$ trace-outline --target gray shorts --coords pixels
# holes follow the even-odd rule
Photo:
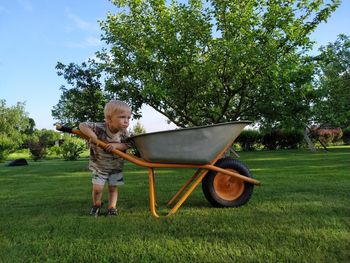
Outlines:
[[[119,173],[105,176],[103,175],[92,174],[92,183],[95,184],[100,185],[104,185],[107,181],[109,185],[115,186],[119,185],[123,185],[124,183],[123,176],[122,172]]]

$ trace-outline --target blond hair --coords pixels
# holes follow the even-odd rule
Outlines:
[[[125,111],[127,111],[131,112],[131,110],[128,104],[122,101],[112,99],[105,105],[104,112],[105,119],[110,118],[113,114]]]

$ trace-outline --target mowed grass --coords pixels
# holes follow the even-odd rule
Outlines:
[[[87,159],[71,162],[57,159],[37,162],[29,162],[29,166],[21,167],[10,167],[0,164],[0,262],[350,262],[350,148],[342,148],[324,152],[311,153],[306,150],[240,153],[240,158],[250,169],[255,178],[262,182],[261,187],[255,187],[253,195],[248,204],[239,208],[231,209],[218,209],[210,207],[199,186],[174,216],[166,219],[155,219],[149,214],[147,169],[126,162],[124,174],[126,184],[120,188],[119,208],[120,216],[113,218],[101,217],[93,218],[88,215],[91,203],[91,188],[90,173],[87,169]],[[156,170],[156,185],[158,202],[160,213],[166,213],[165,204],[192,174],[194,170],[176,169]]]

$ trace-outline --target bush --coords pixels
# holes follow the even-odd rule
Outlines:
[[[341,141],[343,134],[343,132],[341,128],[335,128],[337,129],[333,129],[334,137],[333,141],[331,142],[335,143]]]
[[[342,139],[344,144],[349,145],[350,145],[350,127],[348,128],[347,128],[343,130],[343,134]]]
[[[32,140],[28,142],[28,144],[29,150],[34,161],[37,161],[45,158],[47,154],[47,148],[43,141],[42,142],[39,138],[38,140]]]
[[[63,144],[61,146],[61,153],[64,159],[67,160],[76,160],[80,157],[79,156],[85,149],[86,144],[85,143],[83,140],[69,135],[65,135]]]
[[[301,130],[297,130],[291,129],[293,130],[284,130],[282,131],[282,135],[278,144],[279,148],[282,149],[298,149],[303,143],[304,138],[303,131]]]
[[[262,143],[264,147],[270,150],[276,150],[279,145],[280,140],[281,142],[282,136],[282,130],[278,129],[277,129],[270,131],[263,134],[262,137]]]
[[[51,156],[57,156],[61,155],[62,151],[61,147],[57,145],[55,145],[51,147],[48,150],[48,154]]]
[[[18,102],[16,106],[8,107],[5,100],[0,99],[0,162],[6,159],[9,154],[15,152],[23,142],[25,135],[25,131],[28,127],[29,119],[25,111],[24,107],[24,103]]]
[[[43,129],[41,130],[36,130],[33,134],[28,140],[28,146],[32,157],[34,161],[40,160],[45,158],[47,154],[47,148],[54,145],[55,141],[59,139],[61,135],[57,132],[50,130]]]
[[[343,131],[339,128],[321,128],[319,129],[312,129],[311,132],[313,138],[317,139],[323,143],[323,144],[327,145],[331,143],[336,143],[334,142],[340,141],[343,135]]]
[[[275,129],[273,130],[265,133],[262,137],[262,143],[264,147],[270,150],[281,149],[296,149],[302,145],[303,141],[303,131],[299,130],[290,129],[290,130]]]
[[[236,143],[239,143],[243,151],[251,151],[257,148],[255,147],[260,143],[261,137],[261,136],[258,130],[243,130],[242,132],[236,140]]]
[[[15,142],[6,136],[2,134],[0,134],[0,162],[6,159],[9,154],[14,151],[14,150],[18,145],[19,144]]]
[[[55,145],[55,141],[57,141],[61,138],[61,134],[59,132],[51,130],[41,129],[43,130],[36,131],[35,133],[46,146],[47,147],[51,147]]]
[[[138,122],[134,125],[132,130],[131,133],[133,136],[142,134],[146,133],[146,129],[144,127],[141,123],[140,121],[136,121]]]

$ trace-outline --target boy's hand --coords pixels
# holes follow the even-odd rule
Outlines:
[[[128,149],[128,146],[126,144],[122,143],[109,143],[105,148],[105,149],[107,152],[111,152],[116,149],[121,150],[119,151],[124,151]]]
[[[117,148],[117,144],[116,146],[117,143],[110,143],[106,145],[105,149],[107,152],[111,152]]]
[[[96,134],[95,136],[90,136],[89,142],[92,143],[97,144],[97,140],[98,141]]]

